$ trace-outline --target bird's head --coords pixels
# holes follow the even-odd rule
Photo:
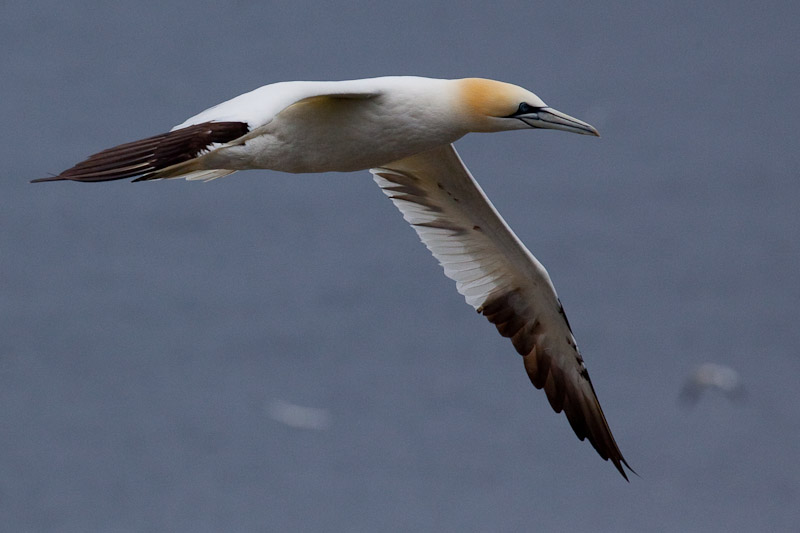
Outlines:
[[[457,80],[459,102],[466,108],[470,131],[483,132],[490,132],[536,128],[561,130],[581,134],[599,136],[597,130],[591,125],[549,107],[537,96],[531,92],[516,85],[492,80],[477,78]]]

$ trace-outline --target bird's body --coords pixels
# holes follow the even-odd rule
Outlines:
[[[597,135],[594,127],[546,106],[535,94],[514,85],[485,79],[444,80],[414,77],[386,77],[336,82],[285,82],[265,86],[196,114],[167,133],[104,150],[54,177],[35,181],[104,181],[134,177],[136,181],[180,177],[192,180],[214,179],[239,170],[260,168],[297,173],[312,172],[370,170],[379,186],[389,196],[443,267],[467,302],[491,321],[523,357],[527,373],[535,387],[544,389],[555,412],[564,411],[579,439],[588,438],[601,457],[611,460],[624,477],[626,464],[607,425],[560,302],[546,270],[524,246],[499,215],[456,153],[452,143],[467,133],[542,128]]]
[[[453,95],[452,80],[390,77],[339,82],[289,82],[264,86],[199,114],[178,127],[214,120],[213,116],[222,116],[224,121],[246,121],[254,129],[246,146],[238,145],[223,148],[207,156],[203,163],[211,168],[234,166],[238,169],[261,168],[296,173],[364,170],[445,144],[449,144],[467,133],[467,128],[434,111],[446,107]],[[256,108],[260,103],[262,109],[257,119],[245,119],[246,110]],[[435,95],[440,98],[431,101],[422,98],[424,94]],[[275,101],[292,103],[276,108]]]

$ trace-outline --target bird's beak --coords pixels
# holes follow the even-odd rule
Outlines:
[[[513,118],[518,118],[533,128],[556,129],[581,134],[599,136],[599,134],[595,128],[589,124],[549,107],[537,108],[534,112],[518,115]]]

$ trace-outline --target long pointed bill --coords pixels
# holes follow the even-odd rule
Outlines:
[[[549,107],[543,107],[538,109],[534,112],[523,115],[517,117],[533,128],[556,129],[581,134],[599,136],[599,134],[595,128],[589,124]]]

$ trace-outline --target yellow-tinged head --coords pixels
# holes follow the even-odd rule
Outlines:
[[[513,84],[480,78],[465,78],[457,81],[460,101],[470,123],[470,131],[488,132],[535,128],[556,129],[575,133],[599,136],[595,127],[549,107],[534,93]]]

